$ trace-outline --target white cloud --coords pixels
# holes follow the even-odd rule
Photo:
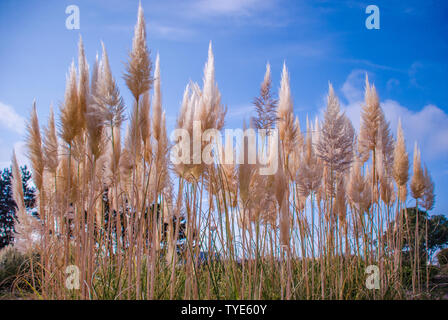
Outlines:
[[[408,146],[408,150],[411,151],[415,140],[419,145],[426,160],[448,157],[448,114],[443,110],[436,106],[431,104],[424,106],[421,110],[415,111],[411,110],[394,100],[388,99],[381,102],[382,108],[394,134],[396,133],[399,117],[401,120],[402,124]],[[348,103],[347,105],[341,104],[341,107],[352,122],[359,133],[361,109],[363,104],[363,91],[365,71],[361,70],[355,70],[350,73],[343,85],[341,90]]]
[[[148,27],[150,36],[154,36],[165,39],[174,40],[185,40],[189,39],[193,37],[195,33],[193,29],[183,26],[182,27],[174,26],[174,24],[160,24],[154,21],[150,21]]]
[[[0,161],[0,170],[1,170],[10,166],[10,161]]]
[[[362,86],[364,82],[366,71],[364,70],[358,69],[352,71],[347,78],[342,87],[341,90],[349,103],[353,103],[362,100],[363,96]]]
[[[13,150],[15,150],[16,156],[19,166],[21,166],[25,165],[29,168],[30,168],[30,164],[29,160],[27,156],[27,152],[26,143],[22,141],[18,141],[14,143],[13,148],[5,150],[6,148],[2,148],[3,155],[2,153],[1,157],[0,166],[0,170],[7,167],[10,167],[11,163],[12,153]]]
[[[391,123],[393,128],[395,128],[399,118],[401,118],[403,128],[405,132],[408,144],[412,144],[417,141],[426,157],[429,158],[435,158],[439,156],[444,156],[448,155],[448,128],[446,124],[448,123],[448,115],[441,109],[434,105],[426,105],[421,110],[414,112],[401,105],[397,102],[392,100],[385,100],[382,104],[386,117]]]
[[[24,132],[25,126],[25,120],[23,117],[16,113],[16,111],[12,107],[1,102],[0,103],[0,124],[4,127],[16,132],[16,133],[21,134]]]
[[[26,143],[22,141],[17,141],[19,142],[14,143],[14,148],[19,166],[27,165],[28,167],[29,168],[30,168],[30,164],[29,160],[27,156],[27,150]],[[12,153],[11,151],[11,155],[12,157]]]

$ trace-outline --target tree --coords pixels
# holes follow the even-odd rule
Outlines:
[[[432,257],[436,251],[441,250],[448,246],[448,218],[444,215],[435,215],[430,218],[429,222],[428,231],[428,241],[429,257]]]
[[[418,222],[419,250],[419,255],[421,259],[421,264],[424,265],[428,258],[431,262],[435,252],[448,246],[448,219],[443,215],[434,215],[430,217],[425,211],[418,209]],[[405,261],[408,256],[409,251],[414,252],[415,248],[415,239],[417,223],[417,211],[416,207],[410,207],[402,210],[403,220],[402,232],[403,238],[402,249],[404,253]],[[387,231],[385,232],[394,233],[399,232],[394,227],[395,222],[391,222]],[[426,249],[426,229],[426,220],[428,223],[428,246]]]
[[[14,227],[16,215],[15,216],[16,205],[13,199],[12,194],[11,184],[12,172],[10,168],[6,168],[0,171],[0,249],[13,242],[14,238]],[[25,204],[27,210],[31,210],[34,206],[35,202],[35,189],[28,184],[31,179],[31,174],[26,166],[22,166],[21,170]],[[33,214],[37,216],[37,213]]]

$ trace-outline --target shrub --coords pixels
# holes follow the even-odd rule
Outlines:
[[[0,294],[13,293],[11,294],[28,292],[31,290],[30,283],[32,283],[33,274],[31,271],[32,262],[34,262],[33,268],[34,274],[37,274],[37,255],[33,253],[31,254],[22,254],[17,249],[10,245],[0,250]]]

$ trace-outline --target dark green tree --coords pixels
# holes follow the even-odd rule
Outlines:
[[[445,248],[448,246],[448,218],[444,215],[435,215],[430,218],[429,222],[428,233],[428,243],[429,257],[433,257],[436,252]]]
[[[448,220],[446,216],[442,215],[437,215],[429,216],[427,212],[419,209],[418,211],[419,219],[419,254],[422,265],[426,264],[427,260],[431,261],[436,252],[448,246]],[[402,248],[405,260],[409,257],[409,251],[414,252],[415,248],[416,223],[417,211],[414,206],[402,211],[403,224],[402,228],[403,239]],[[392,222],[388,228],[387,232],[393,232],[395,222]],[[427,247],[426,245],[426,223],[428,230],[428,236]]]
[[[14,236],[14,230],[16,205],[13,199],[11,185],[12,173],[11,168],[6,168],[0,171],[0,249],[13,242]],[[29,185],[31,178],[31,174],[26,166],[22,166],[21,170],[25,204],[26,208],[30,211],[34,207],[35,201],[35,189]]]

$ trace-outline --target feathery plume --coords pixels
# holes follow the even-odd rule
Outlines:
[[[151,131],[150,118],[150,97],[149,92],[145,92],[143,95],[141,102],[140,100],[139,114],[140,112],[139,118],[139,122],[140,122],[139,126],[140,128],[142,141],[145,146],[150,144]],[[150,149],[147,150],[150,151]]]
[[[349,182],[347,188],[347,193],[348,197],[351,202],[359,211],[359,213],[363,213],[368,211],[371,205],[372,199],[371,189],[367,179],[362,176],[361,171],[361,160],[356,158],[350,172]]]
[[[161,131],[161,124],[162,104],[161,89],[160,66],[160,61],[159,54],[157,54],[156,61],[155,71],[154,76],[154,86],[153,109],[153,114],[152,121],[154,138],[158,141],[160,139]]]
[[[97,112],[98,108],[93,104],[89,104],[87,107],[86,128],[87,128],[88,144],[91,153],[97,160],[104,151],[104,120],[101,112]]]
[[[138,108],[134,105],[133,111],[126,132],[124,144],[124,148],[122,156],[120,160],[120,166],[122,170],[123,175],[128,176],[135,167],[136,165],[136,159],[140,159],[141,151],[141,131],[139,127],[138,120]]]
[[[99,118],[103,119],[106,125],[116,127],[120,127],[124,120],[124,103],[115,80],[112,75],[109,63],[107,52],[104,43],[102,43],[102,57],[101,62],[98,68],[98,78],[94,98],[93,108],[92,112],[97,113]]]
[[[380,107],[379,126],[378,135],[377,139],[379,147],[379,150],[382,154],[383,159],[382,160],[382,164],[386,173],[390,175],[393,167],[394,151],[394,141],[391,132],[390,127],[390,123],[386,120],[382,109]]]
[[[89,67],[86,59],[84,47],[81,35],[79,39],[78,50],[78,83],[77,87],[78,91],[78,99],[79,107],[78,107],[80,123],[84,129],[85,126],[85,121],[87,109],[87,105],[89,97]]]
[[[179,128],[184,128],[184,122],[189,108],[190,96],[190,86],[191,85],[187,84],[184,90],[182,101],[179,114],[178,115],[176,122],[176,127]]]
[[[54,117],[53,107],[54,106],[50,105],[50,113],[48,123],[46,128],[44,128],[44,133],[45,133],[43,141],[43,154],[44,158],[45,168],[47,168],[49,172],[55,174],[58,166],[59,161],[58,154],[58,142],[56,132],[55,122]]]
[[[331,169],[329,171],[342,172],[349,168],[352,161],[354,140],[354,130],[350,121],[345,115],[340,113],[339,101],[335,95],[332,85],[329,83],[329,92],[327,100],[327,108],[324,116],[324,120],[318,142],[316,146],[316,150],[317,156]]]
[[[406,150],[406,146],[403,132],[401,124],[401,119],[398,123],[397,134],[397,140],[395,146],[394,153],[393,172],[393,176],[397,185],[401,187],[406,185],[409,178],[409,163],[408,154]]]
[[[97,93],[99,86],[99,80],[101,75],[101,71],[102,67],[99,60],[98,53],[96,53],[95,60],[92,70],[90,88],[90,97],[91,99],[96,97],[98,93]]]
[[[335,201],[335,206],[334,210],[335,212],[338,216],[341,221],[345,221],[347,212],[346,196],[346,192],[345,181],[344,177],[341,177],[337,183]]]
[[[11,162],[12,160],[12,179],[13,179],[11,184],[12,186],[12,193],[14,201],[16,204],[18,210],[22,212],[26,211],[24,200],[24,195],[23,191],[22,178],[17,160],[16,155],[14,149]]]
[[[162,111],[161,79],[160,64],[160,59],[159,54],[157,54],[154,78],[154,103],[152,119],[154,142],[155,146],[153,148],[156,153],[156,171],[158,175],[156,179],[156,184],[157,188],[156,192],[160,192],[165,186],[168,186],[168,168],[167,166],[168,142],[166,130],[166,116],[164,111]]]
[[[322,162],[316,157],[313,146],[313,132],[307,118],[307,129],[305,146],[300,160],[299,167],[297,171],[296,180],[298,184],[300,194],[306,198],[311,192],[315,192],[319,187],[321,183],[323,170],[322,166]]]
[[[73,143],[74,138],[80,133],[82,128],[81,124],[80,114],[78,108],[78,96],[76,78],[76,71],[75,67],[74,62],[72,62],[67,79],[65,95],[64,102],[61,108],[61,130],[60,134],[65,143],[69,145]]]
[[[391,206],[395,200],[395,196],[393,183],[389,176],[382,174],[384,175],[381,175],[379,180],[380,184],[380,197],[384,204],[388,206]]]
[[[162,113],[161,122],[160,135],[157,144],[157,160],[156,167],[159,175],[158,180],[159,180],[157,185],[158,187],[157,193],[158,192],[169,186],[168,163],[168,142],[166,128],[166,116],[165,111]]]
[[[421,203],[422,203],[422,207],[427,211],[429,211],[433,209],[435,201],[434,188],[434,184],[428,169],[426,165],[425,164],[424,171],[424,181],[425,187],[422,198]]]
[[[414,151],[413,166],[413,175],[411,181],[410,187],[411,191],[411,194],[414,199],[417,199],[422,198],[425,188],[425,181],[422,168],[421,165],[421,160],[420,151],[418,148],[417,143],[415,143]]]
[[[36,230],[36,225],[32,218],[27,214],[25,205],[24,200],[24,194],[23,190],[22,177],[20,171],[19,166],[17,162],[15,151],[13,151],[12,162],[12,180],[11,182],[13,199],[16,205],[17,209],[16,213],[15,238],[15,246],[20,252],[24,253],[28,252],[32,249],[34,245],[34,241],[33,234]]]
[[[297,141],[297,134],[299,130],[294,122],[295,121],[293,111],[293,103],[291,94],[289,76],[287,68],[284,62],[281,79],[281,84],[279,92],[279,96],[277,112],[277,125],[279,132],[279,137],[282,142],[284,149],[285,155],[289,155],[290,152],[296,147]]]
[[[274,98],[271,92],[271,87],[272,83],[271,78],[271,68],[269,62],[266,65],[266,70],[263,82],[262,82],[260,90],[260,96],[255,98],[253,102],[257,116],[252,119],[255,128],[268,130],[274,127],[277,120],[277,116],[276,113],[278,101]]]
[[[132,50],[129,55],[129,59],[126,68],[126,73],[124,76],[125,82],[132,93],[136,101],[138,100],[139,96],[150,89],[152,84],[151,74],[152,66],[150,59],[150,54],[147,47],[146,38],[146,27],[143,9],[140,2],[139,5],[137,22],[135,26]]]
[[[219,91],[215,78],[214,56],[213,54],[211,41],[210,40],[208,51],[208,58],[204,68],[203,87],[198,106],[195,110],[194,120],[200,121],[202,130],[213,129],[221,130],[224,125],[224,120],[227,109],[222,106],[221,101],[221,94]]]
[[[367,74],[366,73],[365,86],[365,103],[362,109],[361,114],[361,124],[358,142],[358,148],[359,152],[362,156],[361,158],[364,162],[368,160],[370,156],[370,151],[375,149],[377,145],[378,129],[379,131],[380,125],[381,109],[378,96],[374,85],[370,86]]]
[[[44,166],[44,160],[42,148],[42,142],[41,135],[37,113],[36,107],[36,103],[34,100],[30,120],[27,125],[27,129],[28,133],[27,139],[28,155],[30,159],[33,170],[33,179],[36,186],[39,191],[42,191],[43,176]]]
[[[111,181],[117,181],[117,179],[119,175],[120,161],[121,153],[121,138],[120,131],[121,131],[120,127],[118,127],[113,129],[113,149],[111,146],[109,155],[110,161],[110,167]]]

